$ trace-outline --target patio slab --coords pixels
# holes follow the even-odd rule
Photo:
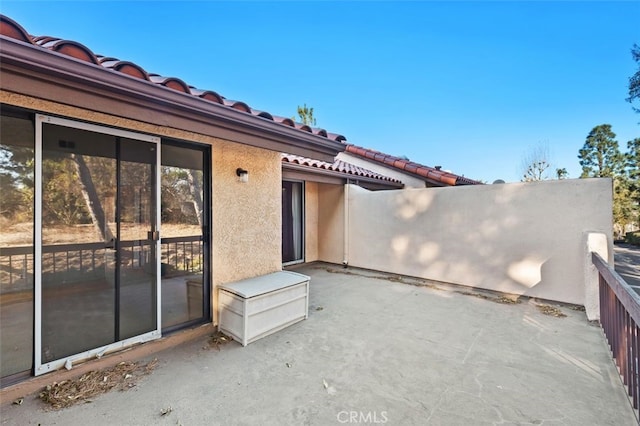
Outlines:
[[[396,425],[510,425],[533,424],[556,425],[637,425],[637,421],[621,383],[599,326],[589,323],[584,313],[567,307],[558,307],[567,317],[545,316],[531,299],[518,304],[503,304],[467,294],[469,289],[440,285],[418,286],[400,282],[398,277],[355,269],[321,264],[301,267],[295,270],[311,276],[309,319],[242,348],[236,341],[215,349],[207,348],[205,337],[157,354],[160,366],[134,388],[125,392],[113,391],[84,404],[57,411],[47,411],[35,397],[27,397],[22,405],[3,405],[0,424],[83,425],[87,424],[278,425],[385,424]],[[162,417],[160,411],[171,406],[172,412]]]

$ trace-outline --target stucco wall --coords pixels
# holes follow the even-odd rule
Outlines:
[[[150,124],[28,97],[0,90],[0,102],[59,116],[112,126],[144,133],[212,145],[212,222],[212,284],[215,285],[281,270],[281,161],[279,153],[251,147],[198,134]],[[238,166],[249,171],[249,183],[239,184],[235,171]]]
[[[318,184],[314,182],[305,182],[305,262],[312,262],[318,260]]]
[[[339,264],[343,263],[344,243],[344,185],[318,184],[318,260]]]
[[[356,186],[349,187],[349,265],[488,289],[578,304],[584,304],[584,233],[601,232],[607,236],[610,258],[612,251],[612,187],[610,179],[586,179],[443,188],[411,189],[392,191],[370,192]]]
[[[281,161],[279,153],[222,141],[216,141],[213,146],[213,260],[214,280],[216,284],[228,282],[281,270]],[[249,172],[249,182],[240,183],[235,171],[239,166]]]

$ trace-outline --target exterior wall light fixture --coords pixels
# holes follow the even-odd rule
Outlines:
[[[239,178],[239,180],[241,183],[245,183],[249,181],[248,180],[249,175],[248,171],[241,168],[237,168],[236,170],[236,174]]]

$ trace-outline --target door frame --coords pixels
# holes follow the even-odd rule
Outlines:
[[[135,344],[157,339],[161,337],[161,294],[160,287],[161,269],[160,255],[161,251],[160,238],[155,241],[157,258],[156,265],[156,329],[146,333],[46,363],[42,364],[42,195],[43,123],[73,128],[148,142],[156,143],[156,183],[155,194],[156,198],[155,229],[160,230],[160,196],[161,192],[160,177],[161,160],[160,137],[67,119],[40,114],[36,114],[35,127],[35,172],[34,239],[34,360],[33,367],[35,376],[64,367],[71,368],[75,362],[95,357],[99,358],[105,353],[117,350]]]
[[[283,266],[289,266],[297,264],[305,263],[306,253],[305,247],[306,241],[306,194],[306,185],[304,180],[290,179],[282,179],[282,183],[287,182],[301,184],[301,190],[300,225],[301,223],[300,236],[301,258],[288,261],[282,263]],[[285,225],[283,216],[281,227],[282,225],[281,231],[284,231],[284,227]],[[284,249],[284,241],[282,241],[282,245]]]

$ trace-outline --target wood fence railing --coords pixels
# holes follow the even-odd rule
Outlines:
[[[594,252],[592,252],[592,261],[599,272],[600,322],[623,382],[627,388],[628,394],[633,406],[637,410],[639,406],[640,392],[639,364],[640,358],[640,297],[601,256]]]
[[[104,276],[109,257],[104,254],[107,250],[104,243],[80,243],[76,244],[49,245],[42,247],[43,282],[54,281],[72,282],[89,279],[93,276],[97,277]],[[0,293],[13,292],[33,289],[34,253],[34,246],[21,246],[17,247],[0,247]],[[187,273],[195,273],[202,272],[204,262],[203,241],[202,236],[184,236],[184,237],[161,238],[161,258],[163,275],[168,270]],[[139,241],[120,241],[122,268],[142,268],[150,262],[148,242]]]

